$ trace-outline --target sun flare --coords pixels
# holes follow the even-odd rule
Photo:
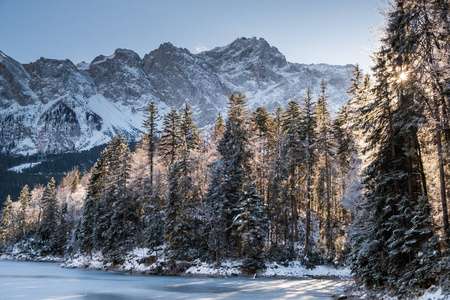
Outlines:
[[[405,81],[408,77],[406,72],[402,72],[400,75],[400,79],[401,81]]]

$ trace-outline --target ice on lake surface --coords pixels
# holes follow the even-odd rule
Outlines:
[[[19,262],[13,261],[0,261],[0,299],[86,299],[90,300],[155,299],[331,299],[330,293],[345,284],[345,280],[335,279],[277,279],[223,278],[152,276],[129,275],[121,273],[58,268],[56,263]]]

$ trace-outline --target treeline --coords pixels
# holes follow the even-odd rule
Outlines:
[[[343,262],[347,254],[347,229],[353,214],[350,205],[345,209],[341,202],[347,192],[356,154],[344,114],[332,121],[327,106],[326,84],[322,81],[321,90],[315,101],[310,90],[300,103],[291,101],[285,110],[277,109],[272,115],[262,107],[250,112],[244,94],[234,94],[229,97],[227,122],[219,115],[213,128],[201,135],[191,117],[192,111],[187,105],[180,111],[173,109],[163,117],[163,128],[158,132],[157,122],[160,118],[154,103],[149,104],[144,124],[146,131],[135,151],[131,152],[125,139],[119,134],[111,140],[90,172],[81,178],[77,168],[67,174],[57,188],[53,179],[46,187],[36,186],[31,193],[26,185],[17,201],[7,200],[2,212],[1,241],[5,251],[18,244],[36,253],[62,255],[75,251],[91,256],[93,252],[100,252],[111,260],[118,261],[129,251],[136,247],[146,247],[157,250],[163,246],[166,255],[171,262],[201,260],[215,262],[219,265],[226,259],[243,259],[243,270],[253,272],[263,268],[266,260],[283,261],[301,259],[308,267],[327,262]]]
[[[52,154],[47,154],[47,159],[39,164],[32,167],[23,169],[21,173],[17,173],[7,169],[23,164],[30,164],[38,161],[37,155],[23,156],[16,156],[0,155],[0,208],[9,194],[12,199],[17,199],[24,185],[34,186],[40,184],[46,184],[53,176],[56,181],[60,181],[64,176],[65,172],[71,169],[77,165],[80,171],[86,170],[90,170],[98,158],[105,145],[93,147],[89,150],[76,153]],[[130,143],[131,149],[134,149],[134,143]]]

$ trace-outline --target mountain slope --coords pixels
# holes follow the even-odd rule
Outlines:
[[[130,50],[118,49],[110,56],[99,55],[92,62],[75,65],[69,60],[40,59],[33,63],[22,65],[0,51],[0,152],[20,154],[38,152],[39,135],[44,136],[45,150],[52,153],[85,150],[106,142],[119,131],[130,140],[138,140],[141,133],[142,111],[150,101],[156,101],[161,116],[171,108],[180,108],[186,103],[192,107],[195,119],[200,128],[211,125],[219,112],[225,113],[229,94],[242,91],[248,98],[251,108],[264,106],[270,110],[285,106],[290,100],[301,100],[308,87],[318,93],[322,78],[328,83],[330,110],[335,112],[347,99],[346,89],[353,69],[353,65],[333,66],[324,64],[308,65],[287,62],[285,56],[261,38],[239,38],[228,45],[196,54],[168,43],[164,44],[142,57]]]

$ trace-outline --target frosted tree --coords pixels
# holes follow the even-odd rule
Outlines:
[[[214,125],[214,130],[212,136],[213,141],[215,141],[221,138],[223,133],[225,130],[225,124],[221,114],[219,113]]]
[[[193,243],[192,242],[195,238],[194,232],[195,226],[193,211],[194,205],[198,198],[198,190],[192,181],[191,174],[193,167],[190,163],[189,156],[183,156],[180,160],[173,164],[169,176],[169,189],[167,198],[165,226],[165,233],[166,249],[168,256],[173,263],[177,260],[191,260],[195,257],[192,252]]]
[[[81,219],[77,229],[77,242],[82,253],[89,254],[92,258],[92,251],[97,244],[96,236],[93,234],[97,227],[97,206],[101,196],[101,192],[103,188],[102,179],[104,175],[103,171],[104,165],[104,159],[101,155],[92,169],[87,189],[87,194],[84,202]]]
[[[438,266],[439,256],[437,240],[434,234],[435,229],[428,205],[427,189],[422,166],[421,146],[418,140],[417,133],[423,121],[423,110],[415,92],[418,87],[416,78],[406,79],[403,75],[403,66],[409,64],[409,59],[402,50],[405,43],[402,24],[405,11],[400,8],[391,13],[383,47],[375,54],[373,101],[365,112],[367,121],[365,128],[367,146],[366,151],[371,154],[371,161],[365,171],[365,201],[363,207],[365,211],[355,224],[357,230],[353,236],[352,268],[355,275],[369,285],[387,285],[394,288],[400,296],[407,296],[417,288],[426,288],[437,282],[436,272],[421,266],[425,257],[428,262]],[[390,45],[392,39],[397,42]]]
[[[289,208],[289,215],[286,215],[290,229],[289,236],[289,249],[292,254],[294,251],[294,243],[299,240],[298,231],[298,212],[300,193],[299,185],[298,184],[300,176],[302,153],[301,130],[301,109],[299,103],[295,101],[290,101],[283,115],[283,129],[285,133],[283,148],[283,155],[288,173],[289,182],[287,187],[289,198],[287,204]]]
[[[188,151],[199,150],[201,145],[200,134],[195,123],[192,119],[192,113],[190,106],[186,104],[182,111],[180,115],[180,119],[179,128],[180,134],[183,140],[182,143],[183,147],[185,147],[184,151]]]
[[[215,250],[217,258],[230,256],[233,257],[238,257],[242,254],[240,250],[242,239],[233,221],[237,214],[238,201],[242,198],[243,188],[248,179],[251,174],[250,161],[252,157],[252,153],[249,148],[249,135],[248,126],[249,118],[246,106],[247,102],[244,95],[239,93],[230,95],[228,106],[228,118],[222,139],[219,141],[218,150],[222,157],[220,160],[220,172],[216,172],[214,181],[217,186],[209,190],[209,196],[215,197],[208,200],[210,204],[213,208],[212,212],[212,218],[222,220],[222,223],[213,222],[225,231],[221,232],[213,227],[211,233],[216,234],[212,239],[216,241],[218,246]],[[217,198],[214,196],[221,196]]]
[[[1,216],[0,222],[1,220],[0,227],[0,241],[3,247],[4,246],[9,246],[13,243],[15,238],[14,227],[13,219],[14,219],[13,207],[13,203],[9,194],[2,208],[0,218]]]
[[[305,244],[304,242],[305,255],[310,255],[312,250],[311,229],[312,192],[312,183],[314,167],[316,160],[316,154],[315,152],[317,136],[316,131],[317,122],[316,118],[315,103],[312,99],[312,92],[308,88],[306,96],[302,99],[301,118],[302,121],[301,126],[302,156],[305,167],[305,178],[306,184],[305,191],[306,213]]]
[[[160,146],[160,151],[166,164],[170,167],[174,163],[176,158],[178,154],[179,148],[182,143],[182,139],[180,131],[180,116],[177,112],[176,109],[172,109],[169,113],[164,116],[163,123],[163,128],[161,133]]]
[[[25,185],[22,190],[19,196],[18,200],[20,205],[17,217],[17,225],[20,231],[20,232],[19,236],[24,238],[28,231],[28,217],[27,212],[28,214],[28,208],[30,204],[31,197],[28,185]]]
[[[195,169],[196,162],[193,158],[192,152],[200,148],[200,142],[199,133],[195,124],[191,118],[192,112],[187,104],[182,112],[179,129],[182,143],[179,147],[178,155],[174,164],[172,164],[168,179],[169,185],[169,189],[167,198],[165,228],[166,250],[171,261],[182,260],[191,260],[199,255],[194,247],[198,239],[197,230],[198,225],[197,218],[194,208],[198,205],[200,200],[198,186],[194,183],[193,173]]]
[[[107,151],[105,158],[105,174],[102,180],[103,189],[102,189],[100,203],[104,205],[103,208],[105,215],[101,216],[98,222],[105,231],[101,234],[104,238],[104,242],[102,246],[102,252],[116,260],[136,245],[136,240],[138,216],[138,204],[135,198],[131,197],[129,188],[127,186],[127,181],[129,177],[130,165],[131,156],[127,141],[118,133],[108,144]]]
[[[264,261],[264,248],[266,239],[267,223],[267,213],[263,198],[258,194],[256,189],[251,181],[248,181],[243,188],[243,193],[237,205],[237,214],[232,222],[237,226],[238,231],[242,237],[242,243],[243,261],[242,268],[244,272],[255,273],[259,270],[265,268]]]
[[[149,105],[144,112],[145,119],[143,125],[147,130],[145,137],[147,141],[148,145],[148,154],[150,170],[150,193],[152,193],[153,187],[154,160],[156,154],[157,144],[157,137],[158,131],[157,126],[158,111],[154,102],[152,101]]]
[[[324,226],[322,226],[321,233],[322,238],[326,246],[327,253],[326,254],[329,259],[334,259],[335,253],[332,234],[332,228],[331,177],[331,160],[334,155],[333,143],[331,139],[331,132],[332,134],[330,114],[328,110],[327,103],[328,96],[327,91],[327,86],[324,80],[322,79],[320,93],[317,102],[316,108],[317,120],[317,148],[319,159],[319,163],[317,167],[317,196],[320,202],[320,206],[326,208],[324,215]]]

